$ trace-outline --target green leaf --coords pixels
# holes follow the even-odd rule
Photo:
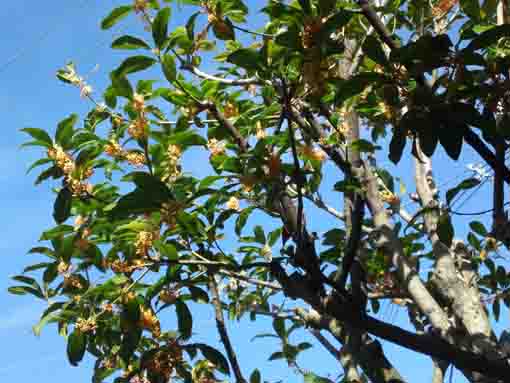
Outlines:
[[[15,295],[23,295],[30,294],[42,299],[45,299],[44,295],[42,294],[40,290],[27,286],[14,286],[8,288],[8,292]]]
[[[56,238],[60,238],[64,236],[66,234],[71,233],[74,231],[74,227],[70,225],[59,225],[49,230],[43,232],[40,238],[42,241],[55,239]]]
[[[464,180],[459,184],[455,187],[447,191],[446,196],[447,204],[450,205],[452,201],[459,192],[463,190],[467,190],[472,188],[480,184],[480,180],[476,178],[471,178]]]
[[[189,339],[192,334],[192,325],[193,327],[192,315],[188,307],[182,300],[178,299],[175,304],[176,308],[177,317],[178,323],[178,328],[182,338],[185,339]]]
[[[206,291],[198,287],[190,285],[188,288],[191,294],[192,300],[199,303],[208,303],[209,301],[209,297]]]
[[[235,227],[235,231],[238,236],[240,236],[243,228],[245,226],[249,216],[254,210],[254,208],[253,207],[250,207],[246,208],[241,212],[236,220]]]
[[[78,364],[83,358],[86,350],[87,340],[86,334],[85,334],[78,330],[74,330],[68,337],[67,350],[67,354],[69,361],[73,366],[77,366]]]
[[[116,8],[106,17],[102,20],[101,24],[101,28],[104,29],[108,29],[115,25],[117,22],[124,18],[130,13],[133,8],[132,6],[123,6]]]
[[[27,170],[26,174],[27,174],[32,170],[37,167],[48,163],[51,162],[52,162],[52,160],[48,158],[41,158],[30,165],[30,166]]]
[[[310,372],[304,375],[304,383],[331,383],[333,382],[329,379],[322,377],[316,375]]]
[[[340,29],[346,25],[351,19],[355,13],[344,9],[341,9],[335,14],[329,18],[328,18],[321,29],[321,34],[324,36],[328,36],[334,31]]]
[[[174,144],[179,145],[182,149],[186,148],[190,146],[207,146],[207,140],[203,137],[196,133],[192,131],[184,131],[178,133],[172,134],[168,141],[169,144]]]
[[[135,49],[150,49],[150,46],[143,40],[129,35],[125,35],[118,38],[111,43],[111,48],[116,49],[134,50]]]
[[[51,177],[54,179],[56,179],[62,176],[63,176],[63,171],[56,165],[53,166],[41,172],[35,181],[35,185],[37,185],[49,178]]]
[[[336,5],[336,0],[319,0],[318,3],[319,12],[321,16],[325,16],[330,14],[334,9]]]
[[[137,56],[133,56],[129,57],[123,61],[119,67],[115,71],[118,77],[122,77],[127,74],[141,71],[147,69],[153,65],[158,61],[148,56],[139,55]]]
[[[49,265],[46,269],[43,274],[43,281],[48,284],[54,281],[55,279],[58,275],[58,262],[54,262]]]
[[[335,228],[330,230],[324,234],[324,238],[323,245],[328,246],[334,246],[338,247],[339,246],[345,241],[346,233],[343,229]]]
[[[488,232],[485,227],[481,222],[477,221],[471,221],[469,225],[471,229],[472,230],[476,233],[483,237],[484,237],[488,236]]]
[[[64,149],[68,149],[74,132],[74,126],[78,120],[78,114],[71,114],[69,117],[59,122],[55,135],[55,142],[60,145]]]
[[[236,50],[227,57],[227,62],[239,66],[248,70],[255,70],[260,68],[260,54],[255,49],[244,48]]]
[[[256,226],[255,226],[253,231],[254,233],[256,243],[257,242],[261,244],[265,244],[266,243],[266,239],[264,231],[262,227],[263,226],[258,225]]]
[[[273,328],[280,338],[285,339],[286,339],[287,335],[285,328],[285,320],[282,318],[277,318],[273,320]]]
[[[123,179],[129,178],[135,183],[137,187],[134,191],[127,194],[120,198],[116,205],[111,210],[111,214],[118,217],[127,216],[131,214],[147,212],[159,209],[163,203],[173,199],[172,193],[164,183],[159,179],[147,173],[141,172],[133,172]]]
[[[358,74],[347,80],[336,80],[334,84],[336,88],[335,100],[335,104],[339,105],[344,103],[347,100],[361,93],[369,86],[376,87],[386,82],[386,77],[381,74],[373,72],[362,72]]]
[[[129,81],[126,76],[118,73],[114,71],[110,75],[111,80],[112,84],[112,96],[121,96],[126,98],[131,99],[133,95],[133,89]]]
[[[363,44],[363,52],[372,60],[376,63],[384,66],[388,64],[388,61],[384,52],[382,48],[382,44],[376,37],[372,35],[368,35],[365,40]]]
[[[440,239],[443,243],[449,247],[451,244],[453,240],[454,234],[454,230],[449,214],[444,213],[446,214],[442,214],[439,218],[438,227],[438,234]]]
[[[272,353],[268,359],[270,361],[281,359],[285,359],[286,357],[285,353],[280,351],[278,352],[276,352]]]
[[[454,160],[458,160],[460,156],[462,148],[463,142],[463,135],[468,126],[462,125],[445,125],[439,127],[439,141],[444,148],[448,155]]]
[[[403,154],[407,139],[406,140],[407,134],[403,130],[397,127],[393,135],[389,148],[389,158],[394,164],[398,164]]]
[[[473,39],[465,49],[465,50],[470,51],[475,51],[479,49],[483,49],[488,47],[498,42],[499,38],[510,36],[510,24],[504,24],[499,26],[496,26],[482,33]]]
[[[58,313],[55,313],[55,311],[65,307],[66,303],[62,302],[55,302],[48,307],[44,312],[41,317],[38,323],[32,327],[35,336],[40,336],[42,329],[46,324],[57,321],[59,317]]]
[[[311,14],[312,12],[312,10],[310,0],[298,0],[301,8],[304,12],[306,14]]]
[[[499,321],[500,313],[500,300],[498,299],[496,299],[493,304],[492,311],[493,309],[493,314],[496,321]]]
[[[51,147],[53,146],[53,142],[51,138],[47,132],[42,129],[36,128],[25,128],[21,129],[21,131],[26,133],[38,141],[45,144],[46,147]]]
[[[176,66],[174,59],[171,55],[167,54],[161,58],[161,60],[163,72],[167,80],[172,83],[172,82],[176,80],[176,77],[177,73]]]
[[[219,371],[227,375],[230,375],[230,370],[228,361],[221,352],[210,346],[202,343],[198,343],[193,345],[200,350],[205,358],[211,362],[216,366]]]
[[[152,24],[152,35],[157,48],[162,49],[164,43],[167,37],[168,31],[168,25],[171,12],[170,7],[165,7],[158,12]]]
[[[257,369],[255,369],[250,376],[250,383],[261,383],[261,374],[259,370]]]
[[[300,31],[298,27],[294,25],[290,25],[287,29],[277,34],[275,38],[275,43],[281,46],[289,48],[296,50],[300,50],[302,48],[301,43]]]
[[[197,18],[201,13],[202,12],[198,11],[191,16],[190,17],[187,22],[185,27],[186,29],[187,35],[189,40],[192,41],[194,40],[194,33],[195,23]]]
[[[153,244],[160,253],[163,258],[174,261],[178,259],[178,254],[177,250],[173,244],[159,241],[157,241]]]
[[[142,337],[142,331],[141,327],[137,326],[133,326],[122,335],[121,347],[119,353],[123,361],[127,364],[129,364],[129,362],[134,353],[135,352]]]
[[[354,141],[350,145],[352,149],[357,151],[360,152],[367,152],[372,153],[376,151],[376,150],[381,148],[373,144],[369,141],[364,139],[359,139]]]
[[[73,194],[68,187],[63,187],[58,194],[54,204],[53,217],[58,224],[62,223],[68,219],[71,213],[72,199]]]
[[[463,12],[468,16],[474,21],[477,22],[481,17],[481,11],[480,7],[479,0],[460,0],[460,6]]]

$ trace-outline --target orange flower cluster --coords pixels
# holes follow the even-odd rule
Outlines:
[[[80,174],[76,174],[76,165],[72,156],[65,152],[62,147],[58,145],[54,145],[53,147],[48,149],[47,152],[48,158],[54,161],[56,166],[60,168],[64,174],[64,177],[71,190],[75,196],[80,196],[84,194],[92,194],[93,188],[92,184],[83,181],[89,178],[93,175],[93,169],[89,168],[83,169]]]
[[[211,154],[211,156],[215,156],[220,155],[225,153],[225,143],[214,138],[213,138],[208,141],[208,142],[207,146]]]
[[[140,304],[140,319],[138,325],[142,328],[150,331],[154,337],[160,337],[161,333],[160,323],[158,318],[153,312],[150,308],[146,308]]]
[[[324,161],[327,157],[325,152],[321,149],[310,146],[307,146],[309,145],[298,148],[298,152],[304,156],[306,158],[312,160],[320,161]]]
[[[85,286],[83,286],[79,277],[75,275],[65,275],[64,278],[63,287],[66,288],[72,288],[81,289]]]
[[[97,327],[97,324],[95,319],[91,317],[91,318],[86,319],[82,318],[78,318],[76,324],[76,329],[82,332],[82,333],[86,333],[94,331]]]
[[[132,121],[128,128],[128,131],[129,135],[135,139],[146,139],[148,136],[148,132],[149,124],[147,119],[142,115],[133,121]]]
[[[104,148],[105,154],[118,160],[125,160],[132,165],[136,167],[141,167],[145,165],[146,159],[144,154],[136,151],[128,151],[124,150],[120,144],[116,140],[112,139],[109,143],[106,144]]]
[[[169,288],[164,288],[159,294],[159,299],[166,304],[170,304],[170,305],[175,303],[179,296],[179,294],[178,290],[173,289]]]
[[[163,180],[172,182],[176,180],[181,174],[180,161],[182,155],[182,151],[180,147],[176,145],[170,144],[167,149],[166,156],[167,157],[166,162],[166,174],[163,176]]]
[[[182,362],[182,350],[180,346],[175,341],[173,345],[169,345],[168,347],[158,350],[154,355],[147,363],[144,367],[145,367],[149,375],[160,376],[164,378],[164,381],[168,381],[170,378],[176,366]]]
[[[154,242],[159,236],[158,232],[140,231],[137,235],[136,241],[135,242],[136,254],[142,257],[147,257],[151,248],[152,248]]]
[[[148,7],[149,3],[149,1],[147,0],[134,0],[134,2],[133,7],[136,13],[141,13],[145,12]]]

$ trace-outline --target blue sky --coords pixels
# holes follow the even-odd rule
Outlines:
[[[18,129],[29,126],[54,129],[58,121],[73,112],[84,113],[91,107],[86,101],[80,98],[77,90],[56,81],[55,72],[69,60],[75,61],[81,74],[87,75],[88,81],[96,89],[104,88],[110,70],[119,63],[124,54],[111,51],[108,46],[112,39],[128,31],[134,35],[141,27],[135,18],[131,18],[107,32],[99,30],[99,21],[113,7],[129,1],[57,0],[46,2],[31,0],[4,2],[0,16],[0,33],[4,36],[0,66],[0,114],[2,118],[3,139],[0,144],[0,198],[4,218],[1,222],[0,248],[3,259],[0,276],[0,337],[6,346],[0,349],[0,379],[4,381],[32,381],[36,376],[40,383],[76,381],[85,382],[90,380],[92,365],[89,359],[76,368],[67,363],[65,353],[65,340],[57,335],[54,327],[46,328],[39,339],[32,334],[31,329],[44,307],[33,299],[9,295],[6,290],[10,283],[8,277],[19,273],[31,260],[26,251],[36,244],[41,231],[52,226],[51,209],[54,198],[48,183],[36,188],[33,184],[36,173],[25,176],[26,169],[39,155],[38,150],[19,150],[19,146],[27,139]],[[252,336],[264,330],[264,326],[246,321],[232,327],[234,342],[239,345],[239,358],[247,375],[255,368],[259,368],[265,378],[281,378],[286,382],[301,382],[300,378],[293,374],[283,362],[265,362],[269,353],[277,350],[277,343],[270,340],[249,341]],[[430,381],[429,361],[425,358],[390,345],[385,344],[389,357],[409,380],[418,383]],[[337,376],[339,369],[332,357],[318,348],[308,352],[303,360],[303,368],[318,368],[320,373]],[[436,173],[439,184],[468,174],[463,164],[450,162],[441,153],[436,161]],[[204,311],[194,324],[200,338],[215,342],[217,338],[212,317]],[[478,211],[487,207],[489,189],[484,188],[462,207],[462,211]],[[382,307],[383,318],[406,326],[407,318],[401,309]],[[395,169],[409,186],[413,184],[410,160],[404,160]],[[309,221],[315,231],[332,224],[325,217],[313,216]],[[465,162],[472,162],[473,155],[465,151]],[[506,325],[507,312],[503,313],[502,325]],[[457,372],[455,381],[461,381]],[[465,226],[466,221],[457,221]],[[254,0],[247,3],[259,3]]]

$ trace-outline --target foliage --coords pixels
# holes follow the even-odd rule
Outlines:
[[[304,382],[328,382],[332,380],[301,369],[298,362],[310,347],[336,348],[319,331],[329,332],[364,373],[347,369],[343,380],[398,381],[402,379],[380,348],[370,346],[373,335],[455,365],[471,380],[478,372],[504,381],[508,372],[484,309],[491,307],[497,321],[502,303],[508,306],[510,277],[502,263],[497,261],[498,249],[509,245],[508,233],[502,231],[507,217],[496,214],[492,230],[475,219],[465,228],[455,224],[453,205],[458,197],[486,182],[487,178],[468,177],[443,195],[434,186],[429,159],[440,146],[451,160],[459,160],[467,144],[496,172],[495,183],[510,179],[504,163],[490,147],[510,140],[507,121],[510,25],[496,25],[496,1],[383,1],[373,8],[366,1],[320,0],[268,1],[260,4],[263,16],[253,16],[258,9],[239,0],[179,1],[190,17],[178,27],[172,15],[180,9],[170,1],[138,0],[113,10],[100,24],[106,30],[134,13],[148,29],[146,34],[121,36],[112,42],[112,48],[132,52],[110,74],[110,84],[98,99],[71,62],[56,73],[59,80],[77,87],[95,105],[83,119],[74,114],[59,122],[54,136],[39,128],[22,129],[33,140],[24,145],[42,147],[46,154],[30,168],[46,166],[35,181],[58,180],[53,211],[56,226],[43,232],[41,239],[46,245],[28,251],[46,258],[27,267],[9,290],[12,294],[30,294],[49,303],[34,331],[54,322],[67,342],[68,362],[77,366],[87,353],[96,359],[93,382],[115,377],[115,382],[165,382],[171,379],[205,383],[229,378],[238,382],[261,382],[264,371],[241,371],[224,323],[228,319],[273,317],[273,330],[256,338],[275,337],[282,347],[268,355],[269,360],[283,359],[303,375]],[[409,215],[399,201],[407,191],[392,167],[376,165],[382,154],[397,164],[403,156],[414,156],[417,175],[415,212]],[[195,342],[194,312],[199,305],[213,306],[224,352],[210,345]],[[388,299],[408,311],[417,333],[408,333],[377,318],[381,300]],[[291,332],[313,331],[319,341],[294,343]],[[311,216],[327,216],[327,229],[314,234]],[[338,212],[321,198],[324,193],[343,201],[344,213]],[[176,328],[162,328],[160,317],[174,317]],[[143,76],[160,72],[156,81]],[[359,336],[357,349],[350,341]],[[358,122],[368,129],[359,133]],[[457,240],[467,232],[466,243]]]

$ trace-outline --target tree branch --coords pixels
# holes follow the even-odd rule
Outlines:
[[[216,81],[226,85],[233,86],[261,85],[264,83],[261,80],[255,77],[253,77],[242,79],[228,79],[212,75],[204,72],[199,69],[195,66],[187,63],[181,65],[182,69],[187,71],[202,79]]]
[[[204,107],[210,110],[213,115],[228,131],[232,137],[233,137],[241,152],[245,152],[248,150],[249,146],[247,142],[237,129],[232,122],[225,118],[225,116],[220,112],[215,104],[211,102],[208,102],[203,104]]]
[[[419,335],[379,320],[368,315],[360,317],[358,313],[346,307],[345,302],[338,302],[338,296],[334,298],[330,296],[322,299],[308,289],[306,282],[301,279],[288,277],[282,267],[278,264],[272,264],[272,272],[284,288],[284,290],[289,297],[303,299],[319,312],[323,312],[342,322],[346,322],[356,328],[411,350],[452,363],[458,368],[463,370],[480,372],[488,377],[509,381],[510,377],[510,371],[507,360],[499,359],[491,360],[484,354],[478,354],[462,349],[451,344],[436,334],[430,334]]]
[[[225,348],[229,362],[234,372],[234,374],[238,383],[247,383],[243,376],[238,363],[237,358],[229,338],[226,328],[217,285],[214,275],[210,274],[209,277],[209,287],[212,294],[212,302],[214,306],[215,310],[216,323],[219,335],[222,342]]]

